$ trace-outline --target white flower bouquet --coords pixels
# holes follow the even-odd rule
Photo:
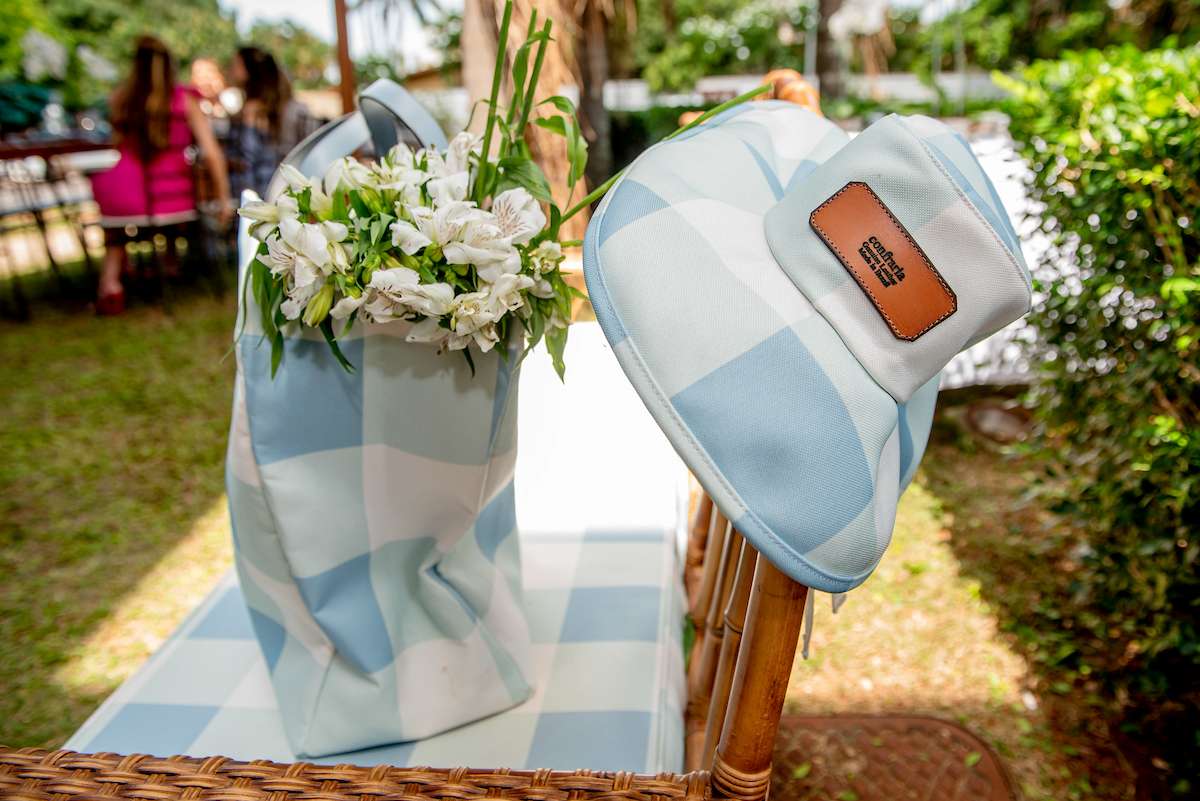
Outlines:
[[[565,137],[571,188],[583,177],[588,153],[572,101],[557,95],[535,103],[534,94],[552,25],[547,19],[539,31],[534,11],[526,40],[514,55],[511,73],[512,93],[508,107],[498,105],[512,7],[507,2],[501,22],[498,52],[483,134],[458,133],[444,152],[432,148],[413,151],[402,143],[369,165],[348,157],[334,163],[319,182],[284,164],[281,170],[288,187],[275,201],[247,203],[238,213],[251,220],[250,234],[261,243],[247,283],[260,309],[266,337],[272,342],[272,376],[283,356],[283,328],[293,324],[319,329],[343,368],[353,370],[336,341],[357,322],[407,324],[406,339],[462,353],[474,370],[471,347],[487,352],[521,328],[527,351],[543,339],[561,378],[572,298],[585,295],[565,282],[560,271],[564,247],[580,243],[559,240],[561,225],[603,195],[620,174],[614,176],[564,212],[554,203],[546,177],[531,157],[524,134],[531,123]],[[765,91],[765,85],[711,110],[676,133],[703,122],[712,115]],[[550,115],[532,116],[535,111],[549,107]]]
[[[261,311],[266,337],[273,343],[272,375],[283,357],[283,327],[295,324],[319,329],[343,368],[351,369],[336,340],[357,322],[408,324],[405,339],[463,353],[472,365],[471,347],[487,353],[520,326],[528,349],[544,338],[561,377],[572,298],[584,295],[564,281],[560,268],[565,243],[557,237],[561,224],[594,200],[591,196],[564,213],[554,204],[546,177],[531,158],[523,136],[527,125],[535,124],[566,137],[571,186],[583,175],[588,153],[571,101],[558,95],[535,105],[555,108],[558,113],[533,119],[535,89],[551,27],[549,21],[538,31],[531,22],[529,37],[513,59],[511,100],[506,109],[497,104],[506,49],[500,46],[483,135],[459,133],[444,152],[434,149],[412,150],[401,143],[369,165],[348,157],[335,162],[319,181],[285,164],[281,170],[288,187],[275,201],[247,203],[238,213],[252,221],[250,232],[261,244],[247,284]],[[499,41],[505,43],[512,8],[505,9]]]

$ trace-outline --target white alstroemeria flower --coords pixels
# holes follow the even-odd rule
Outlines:
[[[252,221],[248,229],[249,236],[263,242],[267,241],[277,229],[280,219],[296,219],[300,213],[295,199],[285,194],[274,203],[260,200],[250,201],[237,210],[239,215]]]
[[[440,325],[438,319],[427,317],[414,324],[409,330],[405,338],[407,342],[420,343],[429,343],[440,344],[452,333]]]
[[[483,353],[489,352],[499,341],[499,333],[495,323],[490,323],[468,334],[449,333],[444,342],[444,347],[448,350],[453,351],[466,349],[472,343],[476,344]]]
[[[409,207],[419,205],[421,198],[421,184],[429,177],[422,172],[413,170],[394,169],[385,171],[377,171],[375,175],[376,186],[380,190],[398,193],[396,214],[399,214],[402,207]]]
[[[520,266],[519,256],[507,238],[503,235],[490,214],[483,212],[480,216],[476,216],[463,226],[456,239],[443,245],[443,252],[448,263],[477,265],[482,279],[484,275],[484,268],[497,264],[504,265],[503,269],[495,269],[496,273],[519,270]],[[515,270],[511,269],[516,256]]]
[[[554,297],[554,290],[549,281],[543,278],[538,278],[529,292],[540,299],[548,299]]]
[[[319,215],[328,214],[332,208],[332,200],[313,179],[306,176],[292,165],[284,163],[280,165],[279,171],[288,187],[294,194],[299,195],[306,189],[310,189],[310,207],[313,212]]]
[[[348,295],[343,297],[334,304],[329,313],[332,318],[339,320],[346,319],[364,304],[365,295],[354,297]]]
[[[302,173],[291,164],[282,163],[279,168],[280,175],[284,180],[290,189],[295,192],[300,192],[309,187],[314,186],[310,178]]]
[[[531,255],[531,260],[534,266],[534,271],[538,276],[553,269],[563,260],[564,256],[561,245],[557,240],[547,240],[540,243]]]
[[[267,252],[265,259],[260,255],[260,260],[265,264],[273,275],[280,276],[290,276],[295,272],[297,258],[303,258],[277,235],[266,240]]]
[[[468,188],[469,175],[465,170],[430,179],[425,186],[435,207],[441,207],[457,201],[465,200]]]
[[[287,299],[281,304],[280,308],[286,318],[290,320],[295,320],[301,317],[308,302],[319,292],[323,285],[319,274],[314,270],[303,275],[297,270],[297,281],[286,291]]]
[[[433,148],[420,151],[425,155],[426,172],[435,177],[444,177],[469,170],[471,153],[480,153],[482,138],[468,132],[460,132],[450,142],[444,154]]]
[[[325,221],[318,223],[303,223],[296,219],[281,219],[279,226],[279,234],[285,243],[327,273],[336,270],[343,270],[348,267],[349,261],[344,247],[340,244],[349,234],[347,226],[342,223],[333,221]]]
[[[524,305],[524,299],[521,293],[533,287],[535,283],[534,279],[529,276],[520,274],[507,273],[499,276],[488,288],[491,303],[501,316],[505,313],[518,310]]]
[[[363,307],[374,320],[381,322],[408,316],[415,312],[432,318],[440,317],[449,311],[454,297],[454,289],[447,283],[422,284],[416,271],[402,267],[374,271],[368,286],[372,296]]]
[[[398,220],[391,224],[392,245],[401,249],[404,254],[411,255],[432,244],[433,240],[414,224],[404,220]]]
[[[331,195],[340,188],[351,190],[374,186],[375,182],[375,176],[370,168],[356,159],[348,156],[335,161],[326,172],[323,179],[323,189],[325,193]]]
[[[484,264],[476,265],[477,274],[482,281],[490,283],[494,282],[504,275],[519,273],[521,269],[521,260],[519,252],[514,248],[509,246],[507,255],[502,259]]]
[[[436,210],[425,207],[416,207],[409,209],[414,222],[398,220],[391,225],[392,244],[410,256],[428,245],[436,245],[444,249],[464,236],[464,229],[473,222],[487,219],[487,213],[480,210],[471,202],[459,201],[442,206]],[[470,263],[452,261],[449,263]]]
[[[264,242],[277,227],[280,217],[280,210],[275,204],[259,200],[247,202],[238,209],[238,215],[251,221],[249,228],[250,236]]]
[[[470,334],[499,319],[504,312],[497,304],[492,302],[492,294],[488,291],[476,291],[455,296],[451,305],[451,331],[460,335]]]
[[[546,224],[546,218],[539,203],[526,189],[518,187],[504,192],[494,198],[490,211],[494,215],[501,234],[514,244],[524,244],[540,232]]]
[[[380,161],[380,164],[390,167],[396,167],[415,168],[416,164],[416,156],[411,148],[405,142],[399,142],[391,148],[388,151]]]

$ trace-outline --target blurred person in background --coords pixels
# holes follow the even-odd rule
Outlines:
[[[211,118],[220,119],[227,117],[227,112],[221,102],[221,95],[226,89],[226,84],[224,76],[217,62],[213,58],[202,57],[194,59],[190,66],[190,83],[196,89],[202,110]]]
[[[93,193],[101,212],[101,224],[105,231],[106,251],[99,282],[96,308],[101,315],[119,314],[125,309],[121,273],[127,262],[125,246],[137,226],[173,226],[197,219],[193,169],[185,151],[197,144],[216,186],[216,213],[222,225],[228,225],[233,213],[224,158],[193,88],[175,83],[175,63],[165,44],[150,35],[138,38],[129,78],[114,93],[110,102],[114,142],[120,154],[115,167],[92,177]]]
[[[231,119],[228,147],[231,170],[231,183],[236,196],[249,189],[264,197],[273,173],[286,155],[303,139],[319,127],[319,123],[301,102],[293,97],[290,81],[271,53],[255,46],[243,46],[235,53],[230,72],[231,81],[242,90],[244,98],[241,108]]]

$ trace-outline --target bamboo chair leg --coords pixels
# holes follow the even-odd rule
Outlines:
[[[704,743],[700,764],[705,769],[710,769],[726,717],[735,668],[742,637],[758,554],[749,541],[743,541],[732,592],[724,612],[724,631],[708,713]]]
[[[699,502],[690,527],[685,562],[684,575],[686,592],[689,604],[695,602],[702,578],[704,557],[708,539],[709,526],[713,512],[713,502],[709,495],[701,490]]]
[[[704,568],[699,588],[688,613],[695,632],[695,638],[690,658],[699,654],[699,648],[704,638],[707,619],[707,614],[713,593],[716,587],[718,570],[728,527],[728,522],[714,504],[709,521],[704,560]]]
[[[685,724],[685,764],[688,770],[695,770],[700,768],[707,718],[724,630],[720,620],[732,591],[735,570],[741,551],[742,537],[730,526],[726,535],[718,571],[717,590],[713,595],[706,618],[705,637],[698,650],[693,652],[693,659],[689,667],[689,699]]]
[[[716,584],[717,570],[729,522],[714,504],[709,517],[701,580],[695,597],[689,611],[689,616],[698,627],[702,627]]]
[[[788,577],[766,559],[758,559],[747,614],[747,622],[735,669],[728,708],[712,770],[713,797],[743,801],[765,801],[769,792],[773,750],[803,619],[807,588]]]

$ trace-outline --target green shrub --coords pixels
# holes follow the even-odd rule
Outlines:
[[[1063,621],[1093,643],[1076,657],[1083,672],[1101,680],[1126,713],[1119,727],[1156,783],[1184,796],[1200,793],[1200,498],[1200,204],[1200,48],[1146,52],[1126,47],[1066,55],[1062,60],[1035,62],[1017,80],[997,79],[1013,92],[1011,131],[1032,174],[1029,190],[1052,246],[1036,270],[1041,298],[1030,318],[1044,375],[1030,396],[1043,429],[1037,448],[1051,458],[1068,490],[1061,494],[1060,511],[1072,516],[1087,536]]]

